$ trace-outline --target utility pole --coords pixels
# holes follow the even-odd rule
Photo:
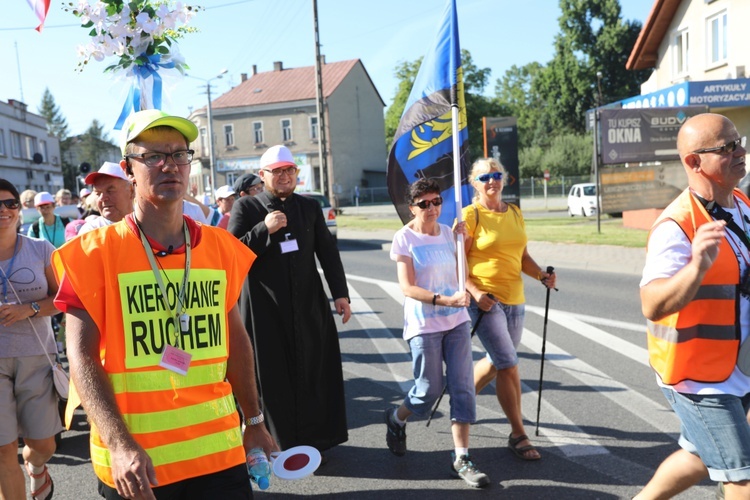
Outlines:
[[[322,72],[320,50],[317,5],[317,0],[312,0],[313,10],[315,49],[316,100],[319,131],[319,139],[318,148],[320,171],[320,177],[321,191],[329,198],[333,208],[337,208],[338,203],[334,196],[332,187],[333,183],[332,174],[329,170],[328,164],[327,143],[327,132],[325,114],[324,97],[322,83]]]

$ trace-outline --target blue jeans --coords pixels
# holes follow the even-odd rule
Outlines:
[[[443,390],[443,362],[445,362],[447,390],[450,396],[450,419],[462,423],[474,423],[476,419],[476,409],[473,373],[473,363],[471,351],[470,324],[466,322],[449,331],[421,334],[408,340],[412,355],[415,384],[408,393],[403,404],[418,417],[427,415]]]
[[[507,305],[498,302],[488,311],[483,313],[479,325],[476,329],[476,334],[487,352],[487,358],[496,369],[506,369],[514,367],[518,364],[517,348],[520,343],[525,313],[525,304]],[[473,325],[479,320],[481,312],[473,298],[468,309]]]
[[[714,395],[700,395],[679,393],[669,388],[661,389],[681,422],[681,433],[678,444],[685,450],[700,457],[708,470],[711,480],[719,482],[737,482],[750,480],[750,426],[747,420],[747,415],[750,408],[750,394],[740,397],[722,394]]]

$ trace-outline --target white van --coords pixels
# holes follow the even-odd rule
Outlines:
[[[572,186],[568,196],[567,204],[568,210],[568,214],[572,217],[576,215],[588,216],[592,216],[596,215],[596,184],[592,183],[585,183],[581,184],[576,184]]]

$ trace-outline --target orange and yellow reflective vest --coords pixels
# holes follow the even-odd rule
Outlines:
[[[229,353],[228,313],[237,302],[242,284],[256,255],[225,230],[203,227],[200,243],[192,249],[192,262],[185,298],[190,327],[178,335],[174,331],[174,318],[164,309],[160,291],[140,240],[123,220],[111,226],[85,234],[69,242],[53,254],[53,266],[59,282],[63,273],[98,328],[100,336],[99,352],[102,365],[111,383],[118,407],[130,432],[152,459],[160,486],[227,469],[245,462],[241,431],[230,384],[225,380]],[[110,453],[93,422],[90,437],[91,458],[96,474],[104,483],[113,486]],[[160,257],[169,305],[173,304],[181,286],[185,260],[184,253]],[[192,355],[187,375],[183,376],[158,365],[166,342],[179,346]]]
[[[736,364],[740,342],[739,309],[739,296],[740,268],[734,251],[725,236],[720,244],[718,257],[706,274],[694,298],[680,311],[655,322],[647,321],[648,347],[650,363],[664,384],[673,385],[685,380],[708,383],[725,381],[730,376]],[[654,227],[665,220],[670,219],[676,222],[691,242],[698,227],[712,219],[703,206],[687,189],[669,205],[655,222]],[[741,191],[735,190],[734,195],[749,206],[750,201]]]

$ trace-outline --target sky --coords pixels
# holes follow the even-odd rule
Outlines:
[[[285,68],[312,66],[315,59],[312,0],[188,0],[184,3],[205,7],[189,23],[200,30],[180,40],[179,49],[190,68],[187,78],[166,77],[162,110],[183,116],[207,104],[206,82],[226,69],[224,76],[211,82],[213,100],[240,83],[241,73],[251,74],[253,64],[261,72],[273,70],[273,61],[281,61]],[[2,0],[4,9],[0,24],[0,100],[16,99],[27,103],[29,111],[38,112],[45,88],[49,88],[69,125],[71,134],[83,133],[95,118],[104,125],[111,138],[117,138],[119,133],[113,130],[129,89],[128,83],[102,72],[115,58],[90,62],[82,72],[78,72],[76,47],[88,41],[88,29],[81,28],[77,18],[63,10],[61,0],[52,0],[45,27],[41,34],[33,30],[38,21],[25,0]],[[401,62],[412,61],[424,55],[436,32],[447,0],[317,0],[321,52],[329,62],[360,58],[387,107],[391,105],[398,84],[393,72]],[[492,70],[486,95],[494,95],[495,82],[513,65],[521,66],[534,61],[546,64],[553,56],[553,41],[558,29],[559,6],[557,0],[457,0],[459,35],[462,49],[470,50],[475,66]],[[655,0],[621,0],[623,18],[645,22]]]

